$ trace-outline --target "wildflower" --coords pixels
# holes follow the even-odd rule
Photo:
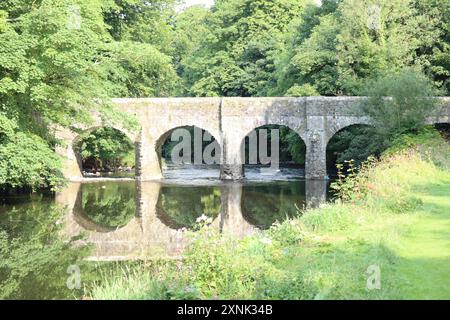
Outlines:
[[[204,214],[203,214],[195,220],[197,221],[195,222],[200,223],[205,221],[209,218]]]
[[[201,216],[196,219],[196,223],[198,223],[209,224],[213,222],[213,219],[204,214],[201,215]]]

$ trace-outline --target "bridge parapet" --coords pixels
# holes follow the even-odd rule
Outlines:
[[[313,179],[323,179],[326,175],[326,147],[330,139],[339,131],[351,125],[370,123],[369,119],[358,112],[358,103],[363,101],[364,97],[303,97],[297,98],[285,97],[257,98],[156,98],[134,99],[114,99],[113,101],[121,111],[136,117],[140,125],[140,131],[129,135],[137,146],[138,179],[144,181],[162,179],[160,147],[163,141],[176,128],[187,126],[195,126],[206,130],[215,137],[222,149],[222,179],[241,179],[244,175],[241,148],[245,136],[258,127],[271,124],[287,126],[296,132],[304,141],[307,147],[306,164],[306,177]],[[68,130],[62,130],[56,134],[66,145],[57,150],[65,159],[65,176],[71,180],[82,180],[79,161],[73,148],[77,135]],[[437,114],[428,119],[428,123],[450,123],[450,97],[443,97]],[[97,116],[94,124],[89,127],[84,126],[85,131],[103,125]]]

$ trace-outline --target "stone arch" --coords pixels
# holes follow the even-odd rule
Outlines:
[[[77,145],[82,141],[83,135],[87,133],[91,133],[99,129],[106,128],[111,128],[124,134],[131,142],[135,147],[135,157],[137,158],[138,151],[139,145],[137,141],[139,138],[139,132],[134,132],[130,130],[118,125],[101,124],[97,124],[92,126],[87,126],[79,128],[73,129],[73,136],[68,147],[71,148],[74,155],[82,177],[83,175],[83,168],[81,156],[77,149]],[[136,166],[137,162],[136,160]]]
[[[296,130],[294,126],[290,124],[286,124],[283,122],[280,124],[276,122],[262,121],[254,124],[252,128],[241,138],[240,143],[240,154],[239,158],[241,161],[242,166],[244,166],[246,162],[246,157],[247,157],[245,148],[247,140],[250,134],[251,134],[257,130],[267,126],[275,126],[279,128],[283,127],[296,134],[303,144],[305,148],[304,152],[306,157],[307,148],[307,144],[306,133],[304,130]],[[242,167],[242,176],[245,176],[245,171]]]
[[[340,121],[335,120],[333,121],[329,121],[329,124],[326,131],[326,138],[325,145],[329,145],[328,144],[333,137],[338,133],[346,129],[347,128],[360,125],[365,125],[370,126],[371,122],[369,117],[344,117],[340,119],[338,120]]]
[[[223,149],[221,135],[217,133],[213,130],[198,125],[192,124],[188,124],[184,125],[179,125],[166,130],[162,133],[160,133],[154,141],[153,147],[156,153],[157,160],[159,169],[162,177],[163,176],[162,155],[162,148],[168,139],[172,134],[175,130],[179,129],[190,128],[196,128],[206,132],[211,135],[212,139],[218,143],[221,155],[223,153]]]
[[[331,136],[328,138],[325,148],[326,146],[326,156],[327,170],[327,174],[329,177],[330,173],[335,171],[333,170],[337,159],[337,157],[331,154],[334,150],[330,150],[334,138],[338,137],[339,134],[344,132],[353,128],[361,128],[361,129],[365,128],[374,127],[369,123],[371,122],[362,123],[364,122],[356,122],[345,126],[343,126]],[[332,161],[333,165],[331,163]],[[359,159],[354,159],[357,160]]]

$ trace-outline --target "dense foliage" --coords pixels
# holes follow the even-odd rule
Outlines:
[[[48,175],[48,181],[57,179],[58,160],[50,154],[53,140],[49,129],[55,125],[67,126],[78,122],[89,122],[92,109],[100,113],[104,118],[114,121],[123,118],[109,103],[109,97],[120,96],[145,96],[170,95],[176,76],[171,59],[151,44],[138,39],[114,40],[114,29],[120,21],[113,20],[110,13],[119,10],[119,4],[108,0],[78,0],[69,2],[57,0],[41,0],[32,2],[23,0],[8,1],[0,2],[0,111],[8,118],[17,123],[16,132],[22,132],[23,139],[18,139],[21,144],[21,152],[16,153],[15,161],[26,164],[31,157],[35,158],[34,162],[45,161],[45,168],[52,168],[42,173],[37,166],[14,168],[7,162],[10,157],[0,157],[0,163],[3,168],[14,170],[17,176],[11,184],[21,185],[38,180],[34,176]],[[3,152],[12,152],[13,144],[8,149],[5,145]],[[46,154],[40,156],[35,153],[38,149]],[[128,119],[122,120],[129,125]],[[5,177],[2,181],[10,182]],[[43,137],[42,142],[37,136]]]
[[[60,186],[63,182],[63,178],[59,172],[60,167],[60,159],[49,147],[48,143],[38,135],[30,133],[26,133],[19,130],[17,122],[7,118],[2,112],[0,114],[0,187],[9,189],[20,188],[26,186],[33,188],[54,187]]]
[[[340,132],[333,137],[328,146],[329,160],[335,160],[339,163],[353,159],[359,165],[371,155],[380,156],[382,152],[390,147],[396,138],[404,134],[418,134],[425,126],[427,117],[433,117],[437,104],[435,96],[439,93],[434,87],[432,81],[414,69],[404,69],[399,72],[380,77],[374,80],[367,81],[360,93],[368,98],[360,104],[360,113],[371,118],[372,126],[357,126],[348,128]]]
[[[105,170],[116,171],[120,167],[134,167],[135,161],[135,148],[132,142],[125,134],[118,130],[110,127],[106,127],[82,134],[76,148],[82,158],[83,169],[90,169],[96,172],[99,170]]]
[[[284,37],[291,23],[299,15],[307,1],[291,0],[277,0],[273,1],[259,0],[217,0],[211,12],[204,18],[205,28],[202,41],[198,44],[198,48],[193,52],[189,58],[182,60],[183,72],[183,77],[187,83],[187,93],[196,96],[244,96],[267,95],[270,87],[274,85],[275,60],[282,47]]]

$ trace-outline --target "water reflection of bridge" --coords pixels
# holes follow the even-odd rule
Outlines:
[[[101,260],[144,259],[154,257],[174,257],[178,256],[187,243],[186,234],[182,229],[176,229],[161,218],[158,212],[158,203],[163,185],[159,182],[136,182],[136,213],[124,227],[113,227],[100,225],[85,215],[82,208],[81,183],[70,183],[65,190],[56,194],[56,202],[67,207],[68,212],[65,218],[65,226],[64,233],[71,236],[86,233],[86,241],[94,245],[93,260]],[[221,205],[219,213],[210,225],[218,231],[240,238],[254,233],[259,229],[252,224],[244,217],[242,207],[243,184],[231,182],[219,184]],[[308,180],[305,185],[306,203],[313,208],[326,200],[326,194],[327,182],[318,180]]]

